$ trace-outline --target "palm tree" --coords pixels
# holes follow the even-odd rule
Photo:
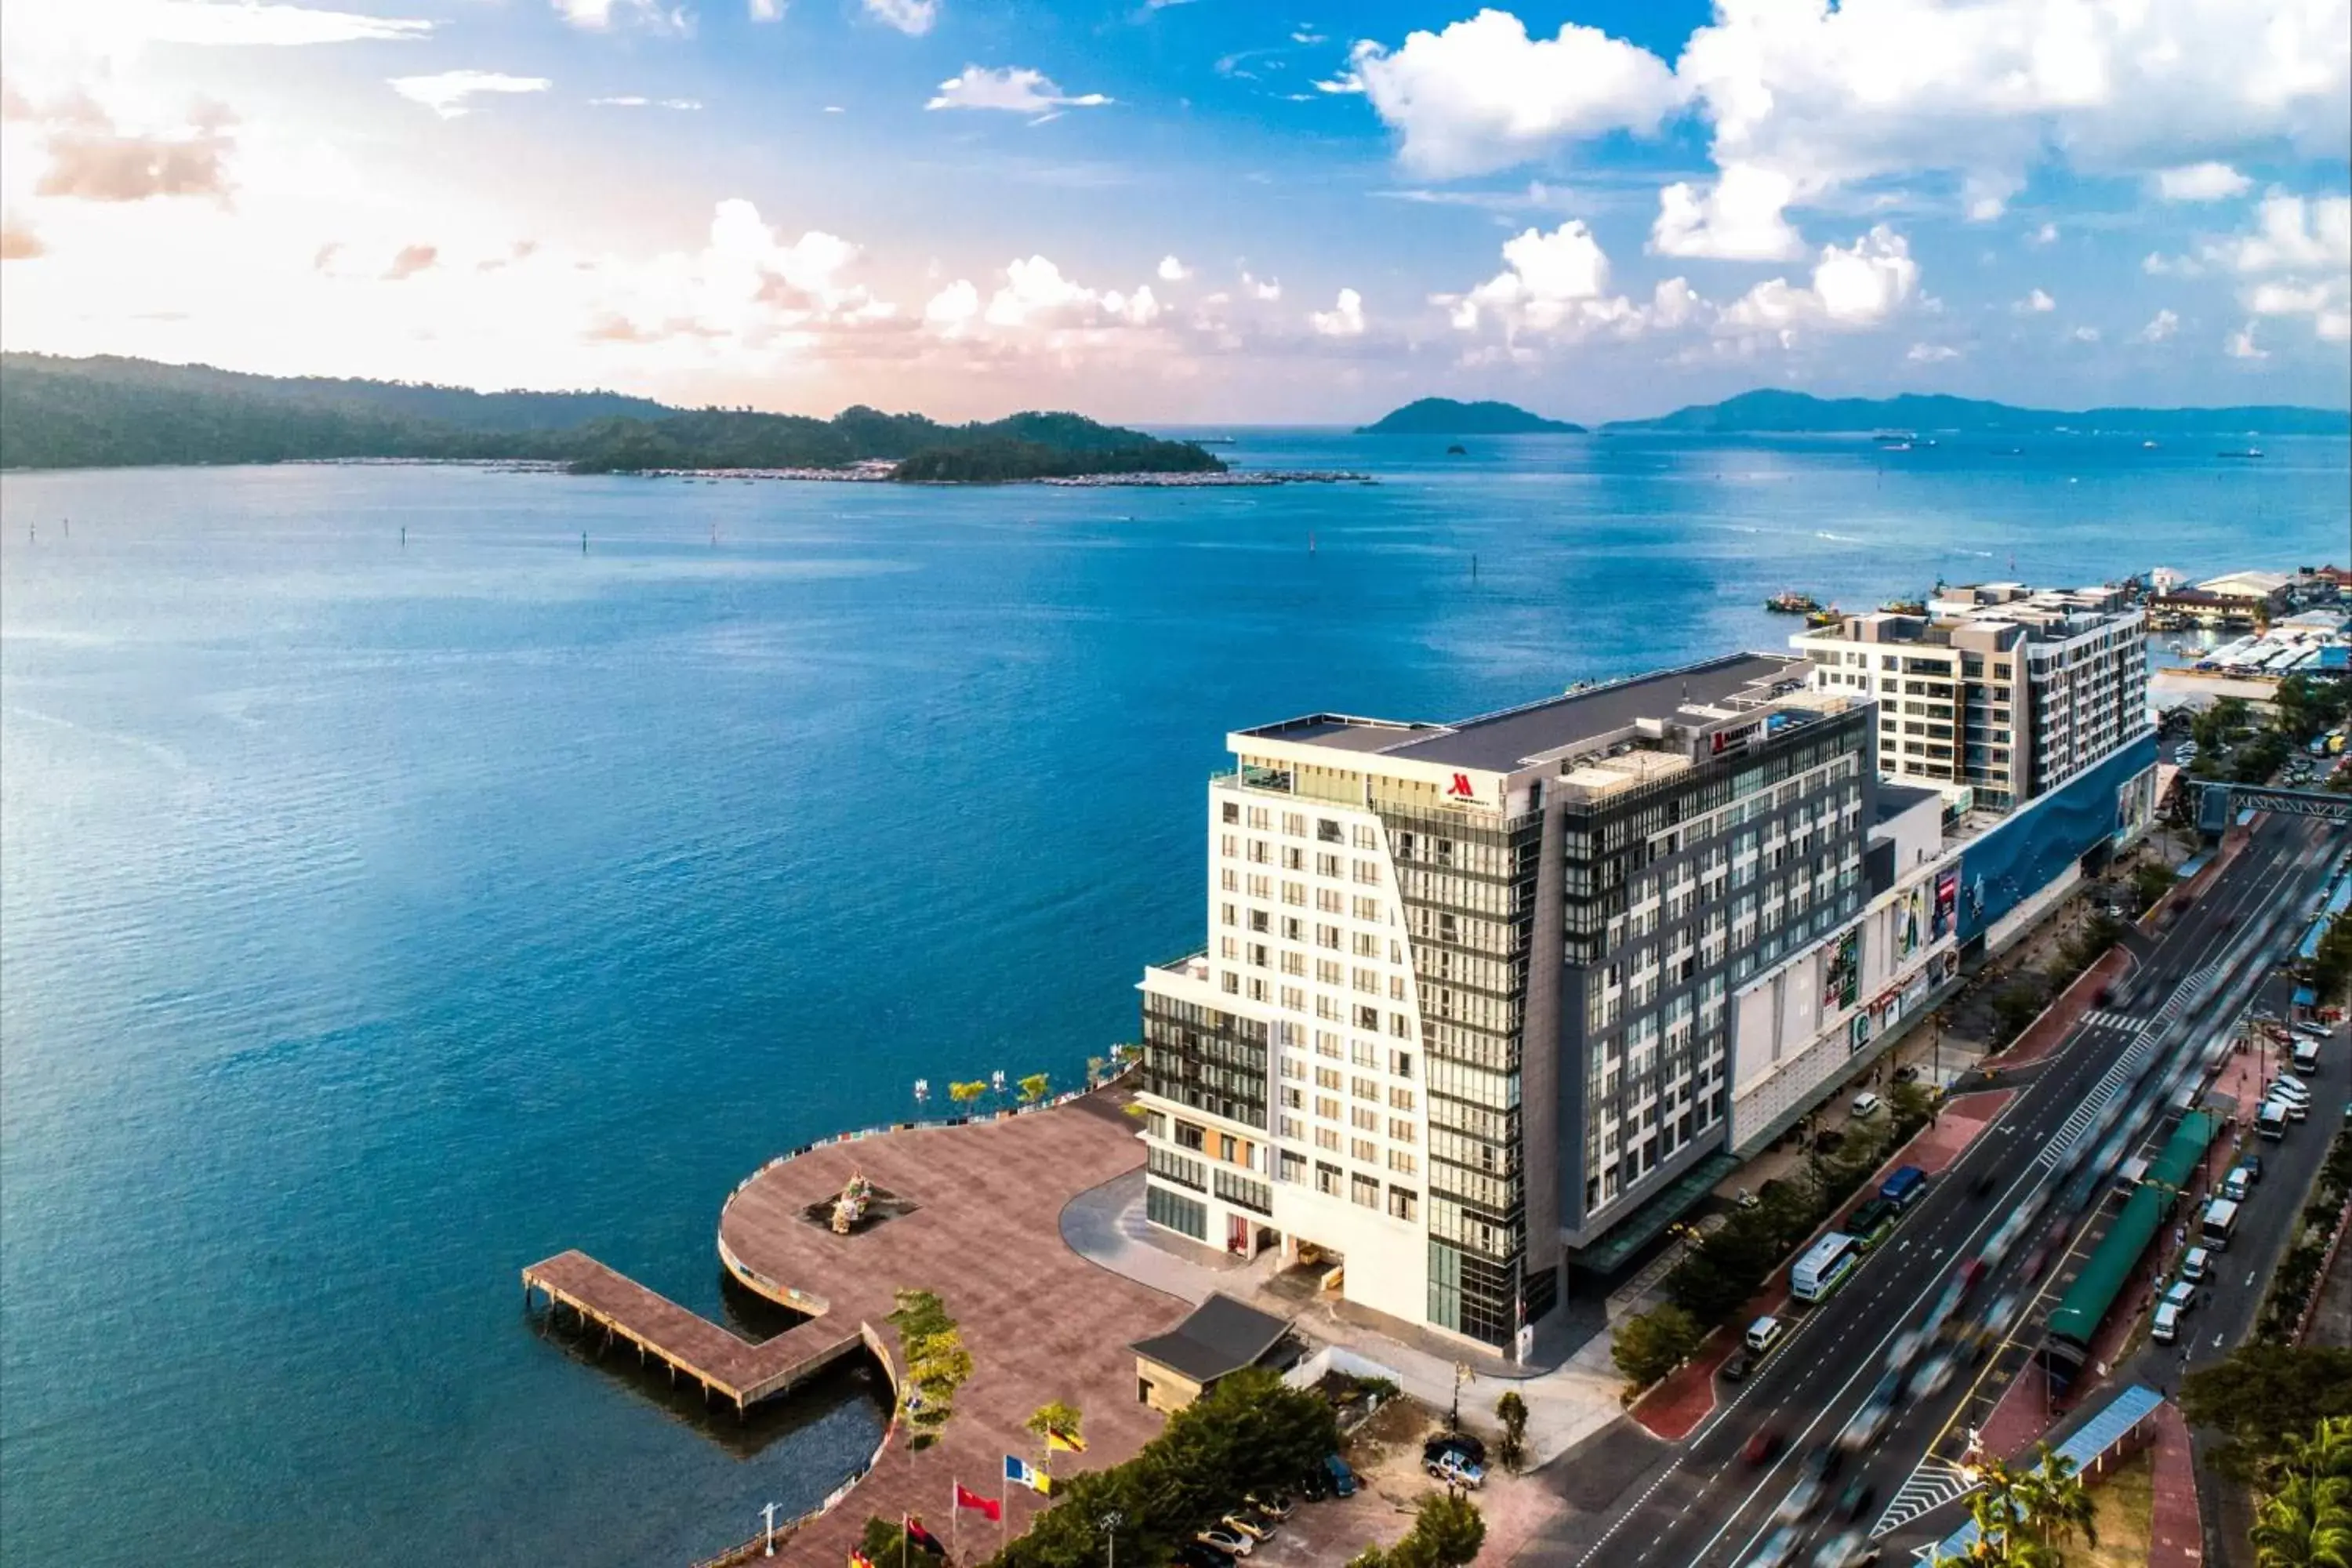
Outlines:
[[[1978,1539],[1962,1557],[1939,1559],[1934,1568],[1967,1568],[1973,1564],[1999,1564],[2005,1568],[2063,1568],[2060,1543],[2080,1535],[2088,1544],[2096,1545],[2091,1501],[2071,1462],[2042,1445],[2033,1469],[2016,1469],[1998,1460],[1989,1460],[1979,1469],[1979,1484],[1968,1504]],[[2352,1568],[2352,1563],[2329,1567]]]
[[[2262,1504],[2252,1535],[2260,1568],[2352,1568],[2352,1482],[2336,1477],[2316,1481],[2305,1476],[2295,1476]]]
[[[2095,1507],[2073,1461],[2056,1453],[2047,1443],[2037,1445],[2037,1466],[2020,1479],[2020,1494],[2031,1532],[2040,1542],[2053,1549],[2078,1537],[2095,1549],[2097,1544]]]

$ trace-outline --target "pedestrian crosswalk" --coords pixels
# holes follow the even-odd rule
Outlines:
[[[1932,1455],[1925,1458],[1896,1492],[1870,1534],[1880,1539],[1929,1512],[1966,1495],[1977,1484],[1960,1468]]]
[[[2035,1161],[2039,1166],[2051,1169],[2097,1119],[2116,1091],[2137,1077],[2147,1056],[2162,1035],[2177,1021],[2221,968],[2218,962],[2209,963],[2188,978],[2151,1017],[2138,1024],[2126,1048],[2118,1052],[2099,1081],[2076,1107]],[[2087,1015],[2094,1019],[2105,1016],[2121,1019],[2122,1016],[2111,1013]]]
[[[2126,1033],[2136,1032],[2141,1026],[2141,1020],[2118,1011],[2103,1009],[2090,1012],[2084,1016],[2083,1023],[2088,1026]]]

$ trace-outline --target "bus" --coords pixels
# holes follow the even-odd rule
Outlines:
[[[2216,1198],[2210,1203],[2203,1214],[2200,1229],[2202,1246],[2212,1251],[2225,1251],[2237,1222],[2240,1207],[2237,1202],[2224,1198]]]
[[[1833,1231],[1821,1237],[1792,1267],[1790,1276],[1791,1297],[1801,1301],[1811,1303],[1826,1300],[1852,1275],[1859,1261],[1862,1249],[1857,1237]]]

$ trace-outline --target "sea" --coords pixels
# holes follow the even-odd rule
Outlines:
[[[1065,1087],[1137,1029],[1138,973],[1202,941],[1203,786],[1232,729],[1315,710],[1442,721],[1737,648],[1780,648],[1798,624],[1762,606],[1785,588],[1854,609],[1969,580],[2079,584],[2167,566],[2197,576],[2352,557],[2344,439],[2269,438],[2260,461],[2220,458],[2224,442],[2090,437],[1942,440],[1896,453],[1861,438],[1528,437],[1445,441],[1243,429],[1215,450],[1244,466],[1360,470],[1378,482],[1229,489],[973,489],[572,477],[456,467],[306,466],[10,474],[0,479],[0,1557],[13,1563],[292,1564],[683,1563],[817,1501],[870,1450],[882,1419],[872,1373],[853,1371],[741,1424],[526,1316],[518,1269],[577,1246],[697,1309],[762,1331],[761,1312],[722,1289],[713,1237],[720,1200],[766,1158],[819,1135],[917,1115],[916,1082],[1045,1072]]]

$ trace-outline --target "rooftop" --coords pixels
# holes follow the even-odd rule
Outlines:
[[[1259,1362],[1282,1341],[1290,1328],[1286,1321],[1258,1310],[1221,1292],[1212,1292],[1192,1314],[1171,1331],[1135,1342],[1131,1347],[1138,1354],[1203,1385]]]
[[[1448,724],[1402,723],[1331,714],[1312,715],[1242,731],[1245,736],[1440,764],[1507,772],[1596,738],[1629,729],[1641,719],[1668,719],[1685,705],[1718,707],[1734,702],[1754,704],[1806,684],[1806,661],[1786,656],[1742,653],[1594,687]]]

